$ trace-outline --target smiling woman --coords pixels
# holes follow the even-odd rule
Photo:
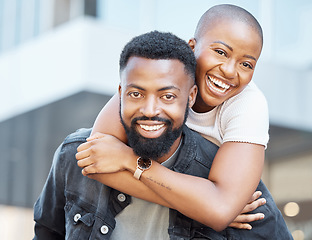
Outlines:
[[[139,157],[131,148],[112,136],[98,133],[84,142],[90,131],[82,130],[70,135],[58,150],[46,185],[35,206],[35,217],[39,233],[49,227],[46,222],[53,222],[60,216],[64,216],[63,204],[71,203],[77,211],[66,213],[70,217],[66,224],[74,234],[78,234],[80,228],[84,228],[85,218],[98,207],[110,208],[100,210],[110,213],[112,225],[113,239],[150,239],[150,232],[141,231],[139,237],[122,230],[124,224],[133,229],[148,229],[156,223],[164,227],[151,230],[166,235],[165,239],[172,238],[183,238],[188,239],[200,237],[213,238],[232,238],[255,239],[260,236],[264,239],[291,239],[285,223],[268,190],[260,180],[268,136],[268,120],[266,100],[254,84],[249,84],[253,73],[251,56],[257,59],[262,47],[259,34],[250,23],[259,24],[246,10],[230,5],[218,5],[207,11],[204,15],[219,14],[221,21],[202,29],[202,39],[196,38],[190,41],[189,46],[171,34],[151,32],[132,39],[122,51],[120,65],[121,81],[119,90],[120,98],[115,96],[101,113],[105,120],[96,123],[95,129],[112,134],[124,140],[125,130],[119,121],[121,116],[125,126],[138,135],[141,146],[148,140],[153,140],[165,135],[172,124],[172,129],[178,129],[184,122],[186,117],[185,109],[192,106],[196,99],[196,105],[206,112],[202,113],[194,107],[186,124],[199,132],[208,139],[212,138],[219,142],[220,148],[185,126],[177,137],[170,133],[173,140],[168,152],[158,158],[148,155],[149,151],[161,143],[145,145],[146,156],[152,163],[148,170],[142,172],[138,181],[133,175],[140,166]],[[127,209],[141,209],[135,200],[131,205],[130,195],[121,199],[129,199],[121,205],[114,202],[120,199],[115,197],[125,193],[144,200],[144,211],[152,211],[153,207],[162,205],[162,210],[150,215],[151,221],[142,223],[140,216],[135,215],[136,224],[132,219]],[[209,76],[230,87],[223,93],[217,93],[205,83],[209,80]],[[258,209],[257,214],[241,215],[264,203],[263,199],[252,203],[259,195],[252,197],[256,189],[260,190],[267,201],[266,206]],[[227,30],[226,26],[231,24],[239,28],[240,36],[229,34],[221,34],[217,29]],[[190,79],[195,76],[195,59],[193,50],[197,59],[196,80],[200,89],[201,96],[196,98],[196,86]],[[78,211],[83,220],[81,224],[67,225]],[[54,209],[55,205],[60,206],[57,214],[51,212],[47,216],[44,208]],[[85,209],[80,206],[79,198],[93,205]],[[164,213],[169,220],[159,222],[158,213]],[[87,178],[81,175],[80,170],[72,160],[74,154],[82,171]],[[199,61],[201,57],[213,59],[210,66],[206,61]],[[75,193],[79,191],[79,197],[67,196],[67,192]],[[91,233],[98,226],[96,221],[94,225],[88,227]],[[49,195],[52,190],[58,198],[50,199]],[[98,190],[91,192],[93,188],[76,188],[90,185]],[[240,17],[223,19],[224,14]],[[246,49],[244,43],[236,42],[238,37],[242,37],[242,41],[246,41]],[[260,221],[251,224],[240,224],[260,219]],[[107,198],[110,204],[98,204]],[[120,207],[118,211],[111,209],[116,204]],[[60,235],[64,232],[64,226],[60,226]],[[238,230],[227,226],[253,230]],[[136,143],[132,143],[129,139],[129,145],[135,148]],[[100,199],[94,192],[104,194]],[[211,42],[215,50],[209,51]],[[110,191],[106,191],[107,186],[113,187]],[[104,185],[89,178],[98,180]],[[245,22],[246,17],[251,21]]]
[[[219,231],[226,227],[239,213],[238,209],[242,209],[257,186],[261,175],[264,158],[264,151],[268,137],[268,118],[265,98],[253,83],[249,83],[253,73],[256,59],[260,54],[262,46],[259,35],[249,24],[245,25],[239,21],[231,19],[227,24],[221,21],[206,29],[211,34],[202,34],[202,39],[191,39],[189,43],[197,59],[196,78],[202,96],[196,97],[196,103],[190,111],[186,124],[203,135],[208,139],[221,146],[214,160],[208,179],[198,178],[173,172],[159,165],[165,158],[157,159],[148,171],[143,172],[139,182],[130,183],[131,174],[135,171],[137,155],[110,136],[96,133],[78,148],[76,157],[84,175],[137,197],[175,209],[189,217],[194,219]],[[132,79],[130,72],[124,72],[129,80],[133,79],[136,84],[128,84],[131,89],[128,95],[120,91],[121,100],[115,95],[105,107],[96,121],[94,131],[108,132],[123,140],[125,133],[116,126],[119,100],[121,104],[120,112],[122,117],[124,112],[128,112],[127,125],[136,117],[145,117],[134,125],[134,129],[146,140],[163,135],[162,130],[168,127],[164,121],[164,127],[157,128],[162,122],[158,116],[169,116],[173,121],[178,118],[176,109],[170,109],[171,101],[176,101],[183,96],[180,92],[171,94],[169,107],[164,103],[159,92],[168,83],[163,81],[165,77],[157,75],[155,71],[163,72],[163,68],[144,56],[134,55],[136,60],[146,62],[147,70],[143,64],[137,68],[138,72],[147,72],[142,75],[136,74]],[[254,230],[250,232],[236,232],[252,240],[255,234],[259,234],[265,238],[271,237],[275,229],[284,229],[281,235],[274,233],[276,239],[291,239],[286,226],[267,189],[261,181],[258,188],[269,201],[267,205],[272,212],[261,209],[267,217],[260,223],[253,224]],[[241,32],[249,31],[241,36],[229,34],[222,34],[214,29],[221,29],[230,24],[243,27]],[[236,222],[230,225],[248,229],[252,227],[248,224],[240,224]],[[118,174],[113,174],[109,169],[119,166]],[[157,125],[155,133],[149,129],[148,125]],[[278,216],[276,222],[270,222],[270,215]],[[235,41],[246,41],[247,48]],[[127,88],[127,84],[121,82],[120,88]],[[138,106],[126,106],[132,104],[138,100]],[[102,128],[114,126],[114,131]],[[254,219],[262,219],[263,215],[256,215]],[[129,64],[135,66],[136,61],[132,62],[130,57]],[[106,174],[87,175],[90,173],[110,173]],[[183,89],[179,83],[174,84],[179,89]],[[113,153],[111,149],[119,149],[117,153]],[[179,70],[175,70],[173,74],[179,74]],[[211,64],[207,63],[207,59],[211,59]],[[120,170],[127,170],[124,175]],[[147,149],[155,147],[146,145]],[[216,6],[222,8],[232,6]],[[244,35],[252,38],[244,39]],[[112,115],[116,116],[112,123]],[[172,76],[171,71],[166,74]],[[182,109],[182,105],[175,105]],[[136,145],[131,142],[130,146]]]
[[[218,106],[228,99],[238,94],[245,89],[250,82],[252,78],[256,64],[261,52],[262,46],[262,35],[259,35],[259,31],[244,22],[234,21],[229,17],[217,18],[220,20],[216,23],[214,19],[211,23],[208,17],[203,17],[202,21],[197,30],[194,37],[188,42],[194,52],[197,62],[196,79],[199,89],[199,96],[193,108],[197,112],[207,112]],[[198,33],[199,29],[204,32]]]

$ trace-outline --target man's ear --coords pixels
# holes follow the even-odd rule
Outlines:
[[[188,44],[191,48],[193,52],[195,51],[196,39],[195,38],[191,38],[188,42]]]
[[[194,104],[195,103],[198,90],[198,89],[197,85],[194,84],[191,88],[189,94],[189,108],[191,108]]]
[[[119,98],[120,96],[121,98],[121,84],[120,86],[121,82],[118,87]]]

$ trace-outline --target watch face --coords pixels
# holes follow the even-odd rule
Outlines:
[[[153,162],[149,159],[143,159],[140,157],[137,161],[138,166],[142,169],[145,170],[150,168],[152,163]]]

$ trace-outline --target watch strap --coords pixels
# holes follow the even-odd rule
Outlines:
[[[153,162],[149,159],[145,160],[140,157],[138,157],[137,160],[137,166],[133,176],[138,180],[139,180],[141,176],[144,171],[149,169],[151,167],[152,163]]]
[[[135,171],[133,176],[135,177],[133,178],[137,178],[135,179],[139,180],[144,170],[140,169],[137,165],[137,167]]]

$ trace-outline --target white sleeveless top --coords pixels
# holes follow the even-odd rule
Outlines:
[[[269,139],[269,118],[267,102],[264,95],[253,82],[250,82],[242,92],[235,96],[227,100],[222,104],[210,111],[205,113],[197,113],[192,110],[190,110],[186,125],[193,130],[199,132],[202,136],[220,146],[222,143],[231,141],[251,143],[263,145],[266,147]]]

